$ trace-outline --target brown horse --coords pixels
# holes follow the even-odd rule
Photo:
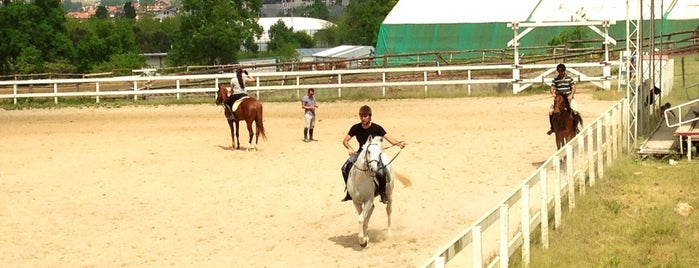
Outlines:
[[[575,137],[578,132],[578,126],[582,124],[582,118],[570,108],[568,99],[562,95],[558,95],[554,98],[552,128],[555,134],[557,149],[559,149]]]
[[[239,130],[239,121],[244,120],[246,123],[249,134],[249,147],[246,149],[253,149],[257,150],[257,144],[260,136],[266,140],[266,135],[263,124],[263,107],[257,99],[250,97],[246,97],[235,102],[240,102],[236,111],[232,111],[224,105],[224,114],[227,119],[231,132],[232,148],[236,149],[240,149]],[[220,84],[217,94],[216,103],[218,105],[223,105],[223,102],[228,98],[228,91],[224,85]],[[253,130],[252,125],[254,121],[256,127],[255,138],[255,145],[252,144],[253,136]],[[231,119],[231,113],[233,113],[235,119]]]

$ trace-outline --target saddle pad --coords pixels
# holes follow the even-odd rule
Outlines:
[[[233,110],[231,111],[236,111],[238,107],[243,100],[247,98],[251,98],[249,96],[245,96],[235,101],[231,108]]]

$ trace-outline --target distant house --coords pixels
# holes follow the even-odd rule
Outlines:
[[[146,58],[146,62],[145,67],[150,68],[161,68],[165,67],[165,63],[164,62],[165,58],[167,55],[167,53],[143,53],[145,54],[141,54]]]
[[[168,7],[168,8],[157,11],[155,16],[153,18],[161,22],[166,18],[171,18],[177,16],[179,12],[179,8],[177,7],[171,6],[173,7]]]

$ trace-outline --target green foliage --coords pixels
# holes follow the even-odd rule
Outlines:
[[[207,65],[231,63],[236,61],[241,47],[244,42],[262,33],[262,28],[257,24],[256,17],[261,11],[262,2],[255,0],[183,0],[182,5],[182,11],[180,29],[173,43],[173,47],[168,56],[167,61],[175,65],[207,64]]]
[[[586,27],[577,26],[575,27],[567,27],[562,30],[559,35],[553,37],[548,43],[548,45],[552,46],[565,44],[569,41],[574,40],[584,40],[587,36],[587,32]],[[572,48],[579,48],[583,47],[583,43],[574,43],[569,46]]]
[[[139,51],[143,53],[165,53],[169,51],[173,42],[174,34],[179,26],[179,17],[165,18],[161,23],[157,20],[153,19],[152,16],[146,16],[134,22],[133,29],[135,40]]]
[[[314,0],[312,4],[305,7],[305,8],[304,12],[306,16],[320,19],[327,20],[330,18],[329,11],[327,6],[323,0]]]
[[[91,18],[101,19],[105,19],[109,17],[108,12],[105,6],[101,5],[97,7],[95,15]]]
[[[337,25],[333,25],[325,28],[316,32],[314,36],[317,44],[321,47],[330,47],[337,46],[342,44],[341,40],[342,40],[340,29]]]
[[[0,74],[18,73],[22,70],[36,72],[41,72],[45,71],[43,66],[26,66],[30,64],[58,61],[64,59],[69,55],[71,50],[70,41],[66,36],[65,21],[66,23],[63,7],[59,0],[37,0],[30,2],[14,2],[0,9],[0,41]]]
[[[123,7],[124,13],[124,18],[135,19],[136,17],[136,12],[133,6],[131,1],[127,1],[129,2],[124,3]]]
[[[343,24],[343,31],[345,34],[345,43],[356,45],[365,45],[374,46],[377,41],[380,25],[398,0],[356,0],[350,2],[347,7],[346,14]]]
[[[108,61],[104,61],[94,66],[93,70],[97,72],[108,72],[117,69],[140,69],[144,64],[146,58],[137,53],[132,52],[128,52],[123,54],[111,54]]]
[[[312,48],[315,44],[313,38],[304,32],[294,32],[292,28],[287,27],[283,21],[281,19],[270,27],[269,32],[270,41],[268,43],[268,49],[276,54],[283,62],[298,61],[299,57],[295,49],[300,47],[303,48]]]

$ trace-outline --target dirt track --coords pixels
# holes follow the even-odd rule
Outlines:
[[[370,224],[370,248],[360,251],[356,238],[358,227],[355,210],[350,203],[341,203],[343,185],[339,168],[348,155],[340,143],[351,124],[358,122],[356,111],[364,102],[319,103],[316,142],[303,143],[303,118],[299,103],[265,103],[265,125],[270,140],[262,141],[257,152],[231,151],[229,133],[220,108],[213,105],[164,106],[147,108],[30,110],[26,111],[0,111],[0,246],[0,261],[7,267],[151,266],[204,267],[409,267],[421,265],[441,247],[502,199],[555,150],[553,138],[544,134],[548,123],[545,116],[551,99],[544,95],[504,98],[479,98],[377,101],[368,103],[374,110],[373,120],[385,127],[388,133],[409,143],[394,163],[413,180],[413,187],[396,185],[392,237],[385,237],[385,207],[379,203]],[[577,94],[577,98],[586,124],[608,109],[613,102],[591,100],[587,94]],[[398,152],[395,147],[386,151],[392,155]]]

